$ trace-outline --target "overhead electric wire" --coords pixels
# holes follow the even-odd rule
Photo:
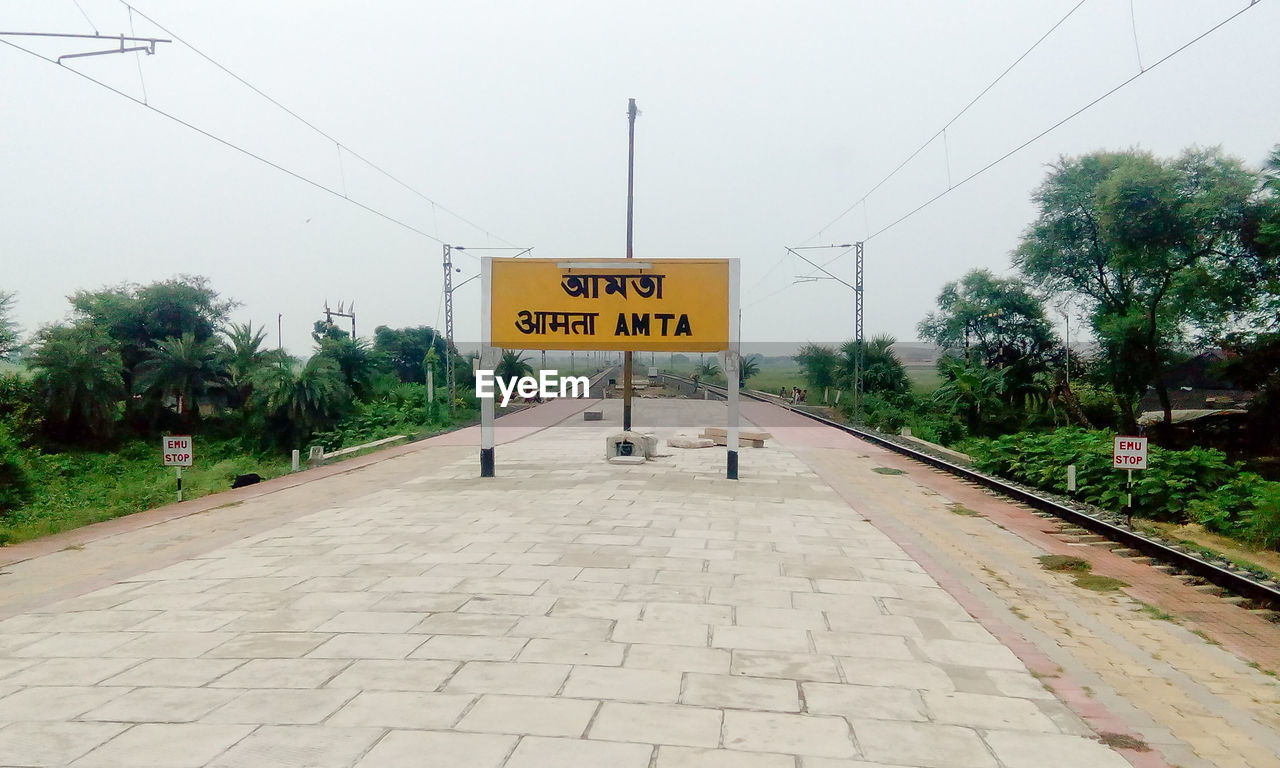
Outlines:
[[[170,36],[175,40],[217,68],[326,139],[338,145],[338,147],[403,188],[458,220],[484,234],[508,245],[515,245],[441,204],[354,150],[350,147],[268,94],[193,45],[176,33],[124,0],[118,0],[125,6]]]
[[[1075,13],[1088,0],[1080,0],[1076,4],[1026,50],[1020,55],[939,129],[857,200],[815,233],[803,241],[807,243],[838,222],[855,209],[898,173],[925,149],[941,136],[952,125],[998,84],[1029,55]]]
[[[274,162],[245,148],[239,146],[208,131],[143,101],[134,96],[76,70],[62,65],[54,60],[4,39],[0,38],[1,43],[78,76],[134,103],[219,143],[314,187],[335,196],[383,219],[438,243],[444,243],[440,239],[406,222],[344,195],[340,192]]]

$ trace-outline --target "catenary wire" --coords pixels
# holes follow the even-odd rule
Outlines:
[[[348,202],[387,221],[438,243],[444,243],[440,239],[425,231],[359,201],[345,196],[340,192],[235,144],[176,116],[147,103],[130,94],[76,70],[60,65],[54,60],[4,39],[0,38],[0,43],[71,73],[208,138],[316,188]]]
[[[461,222],[492,238],[508,245],[515,245],[446,207],[370,160],[245,79],[193,45],[176,33],[124,0],[119,0],[125,7],[130,9],[200,57],[323,137],[333,142],[352,156],[398,185]]]

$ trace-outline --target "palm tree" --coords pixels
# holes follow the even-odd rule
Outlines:
[[[897,340],[888,335],[878,335],[864,343],[861,371],[861,392],[899,393],[908,391],[910,387],[904,368],[892,349]],[[836,373],[843,386],[852,389],[856,386],[855,378],[856,357],[859,345],[856,340],[843,343]]]
[[[934,394],[934,401],[952,414],[963,417],[971,434],[978,434],[985,416],[997,410],[1003,403],[1002,396],[1006,390],[1005,375],[1007,369],[991,369],[977,362],[946,356],[940,364],[944,379]]]
[[[250,321],[243,324],[232,324],[225,330],[224,365],[229,381],[230,406],[238,407],[248,401],[255,375],[263,368],[273,363],[280,364],[284,356],[281,350],[264,350],[262,346],[268,334],[264,326],[254,330]]]
[[[739,386],[744,387],[747,380],[753,376],[758,375],[760,368],[760,355],[752,355],[739,360]]]
[[[837,375],[840,359],[835,350],[828,346],[811,343],[806,343],[798,351],[794,359],[800,365],[803,378],[809,386],[823,389],[823,403],[828,402],[829,388],[839,383]]]
[[[695,370],[695,374],[698,379],[704,382],[710,381],[715,379],[721,375],[721,370],[717,362],[713,359],[703,359]]]
[[[341,418],[350,403],[352,395],[341,370],[332,358],[318,354],[311,357],[300,371],[295,372],[292,366],[283,363],[261,371],[254,383],[250,403],[253,412],[264,421],[267,434],[284,445],[300,446],[313,434],[330,428]]]
[[[73,326],[58,326],[46,328],[39,332],[30,365],[36,370],[37,384],[43,398],[46,418],[56,438],[69,441],[104,438],[110,435],[124,394],[123,365],[118,347],[106,332],[88,323]]]
[[[494,372],[495,377],[509,383],[516,379],[533,375],[533,369],[529,362],[524,359],[523,352],[508,350],[503,350],[500,360]]]
[[[377,368],[369,343],[362,339],[352,339],[345,335],[341,337],[322,338],[319,343],[318,354],[332,359],[338,367],[344,378],[347,385],[356,396],[363,399],[369,394]]]
[[[147,351],[148,357],[139,364],[134,374],[134,388],[141,394],[147,394],[159,400],[172,396],[180,419],[193,424],[199,421],[199,405],[222,400],[230,381],[221,360],[219,345],[214,339],[198,340],[194,333],[186,333],[180,338],[166,338]]]

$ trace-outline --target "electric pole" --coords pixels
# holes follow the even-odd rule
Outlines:
[[[854,420],[855,424],[861,424],[861,413],[862,373],[864,361],[864,243],[860,241],[855,244],[855,331],[856,353],[855,359]]]
[[[634,149],[635,122],[637,115],[636,99],[630,98],[628,109],[629,135],[628,156],[626,255],[627,260],[633,258],[633,207]],[[632,424],[632,352],[628,351],[624,353],[623,422],[623,431],[630,431]]]
[[[444,292],[446,333],[446,375],[448,386],[448,404],[451,412],[456,400],[456,390],[454,364],[454,357],[453,288],[452,281],[453,269],[451,256],[452,246],[446,242],[443,246]]]

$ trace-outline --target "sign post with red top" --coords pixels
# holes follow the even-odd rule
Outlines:
[[[1128,474],[1126,487],[1128,499],[1127,508],[1127,516],[1131,519],[1133,512],[1132,494],[1133,480],[1133,469],[1142,470],[1147,468],[1148,452],[1148,441],[1147,437],[1122,436],[1115,436],[1113,450],[1113,468],[1127,470]]]
[[[192,436],[186,436],[174,435],[162,437],[162,456],[163,466],[176,466],[177,478],[177,500],[182,502],[182,468],[192,466],[193,455],[192,442]]]

